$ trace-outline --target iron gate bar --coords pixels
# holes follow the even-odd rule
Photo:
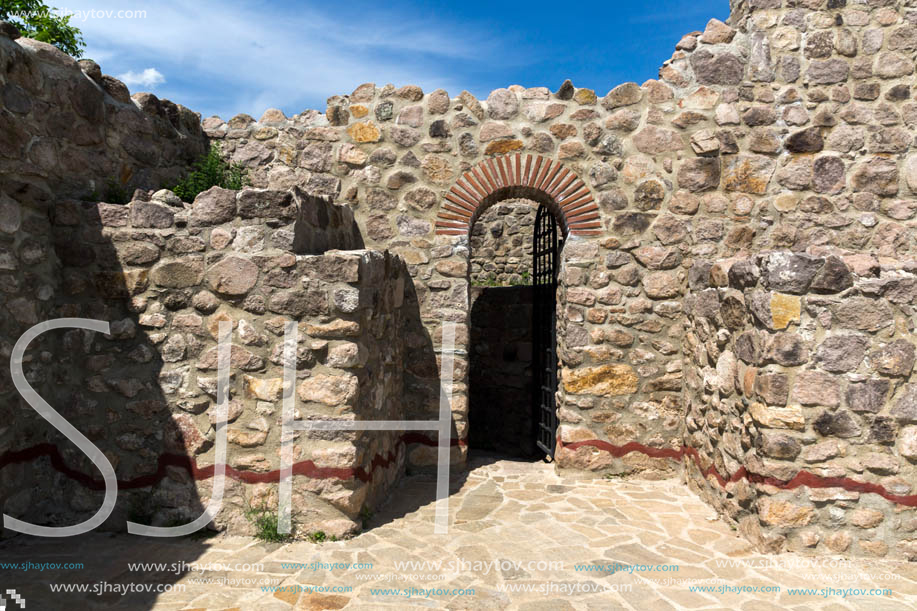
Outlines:
[[[557,388],[556,323],[556,300],[558,253],[562,238],[558,234],[557,222],[552,212],[543,205],[539,205],[534,230],[533,259],[533,371],[535,378],[533,397],[533,410],[537,446],[553,459],[556,448],[557,419],[555,395]]]

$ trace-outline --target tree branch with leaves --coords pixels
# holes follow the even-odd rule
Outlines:
[[[81,31],[76,27],[69,24],[71,16],[60,14],[56,8],[47,6],[39,0],[0,0],[0,20],[12,23],[20,32],[22,36],[51,44],[73,57],[81,57],[85,45]]]

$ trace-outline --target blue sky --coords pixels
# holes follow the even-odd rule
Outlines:
[[[117,0],[52,0],[48,3],[72,11],[146,11],[146,18],[124,19],[76,14],[71,21],[83,30],[87,45],[85,56],[97,60],[104,72],[123,78],[133,93],[146,90],[199,111],[205,117],[216,114],[226,119],[242,111],[258,118],[267,107],[279,107],[289,116],[310,108],[324,110],[328,96],[348,93],[364,82],[420,85],[426,92],[442,86],[454,97],[464,88],[482,98],[493,89],[515,84],[556,88],[568,77],[577,86],[595,89],[600,96],[619,83],[654,78],[684,33],[703,29],[710,17],[726,20],[729,0],[679,0],[579,2],[486,2],[474,0],[412,2],[355,0],[314,2],[221,0],[163,0],[140,2]]]

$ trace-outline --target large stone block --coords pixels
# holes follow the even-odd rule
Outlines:
[[[352,405],[358,394],[358,378],[351,374],[346,374],[334,376],[325,374],[316,374],[305,380],[299,385],[298,394],[300,399],[307,402],[315,402],[334,407]]]
[[[220,294],[233,297],[238,297],[246,294],[256,285],[259,275],[259,270],[257,265],[251,261],[240,257],[229,256],[222,259],[206,271],[206,280],[210,289]]]
[[[604,396],[616,396],[637,393],[639,381],[635,371],[628,365],[619,364],[617,365],[606,365],[576,369],[564,369],[562,374],[563,386],[566,392],[577,394],[588,394]]]
[[[204,268],[202,260],[190,260],[172,261],[164,262],[154,267],[151,273],[151,279],[156,285],[167,288],[184,288],[196,286],[202,282]]]
[[[728,191],[734,191],[760,195],[766,193],[770,181],[774,173],[775,167],[775,161],[769,157],[758,155],[738,155],[725,161],[723,171],[723,188]]]
[[[232,221],[236,216],[237,209],[236,204],[236,192],[234,191],[215,186],[197,195],[192,205],[191,218],[193,223],[200,225],[215,225]]]
[[[811,506],[802,506],[786,501],[766,497],[758,502],[758,511],[761,521],[768,525],[780,527],[799,527],[808,525],[816,517],[815,508]]]

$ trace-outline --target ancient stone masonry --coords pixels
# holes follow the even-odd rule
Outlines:
[[[211,348],[210,317],[223,310],[236,321],[239,347],[235,397],[244,397],[246,377],[276,379],[270,320],[278,316],[307,326],[359,324],[358,336],[310,337],[309,396],[339,397],[353,376],[360,391],[340,404],[306,403],[302,414],[368,414],[397,408],[408,419],[436,419],[440,398],[439,359],[443,322],[456,322],[452,463],[464,463],[469,435],[470,283],[484,273],[522,276],[528,217],[503,203],[523,199],[551,210],[565,235],[557,295],[559,470],[661,477],[683,474],[751,539],[771,549],[795,548],[915,558],[917,486],[909,402],[914,337],[911,292],[917,211],[917,0],[734,0],[732,17],[682,37],[654,80],[613,86],[605,95],[565,83],[557,90],[511,86],[478,101],[472,94],[368,84],[329,99],[326,112],[205,118],[200,133],[193,113],[144,93],[127,96],[117,82],[36,42],[0,38],[2,204],[0,215],[4,355],[24,329],[79,302],[105,320],[132,319],[139,333],[131,338],[168,372],[187,366],[189,383],[198,377],[195,362]],[[310,505],[322,519],[352,525],[355,506],[382,493],[405,461],[422,468],[436,462],[435,438],[419,435],[336,441],[341,479],[328,478],[311,439],[301,455],[316,468],[297,490],[317,490],[329,503]],[[134,188],[157,189],[207,145],[204,136],[248,169],[253,188],[235,196],[209,191],[185,211],[165,193],[141,192],[129,208],[71,203],[111,176]],[[10,401],[3,405],[15,427],[0,428],[0,485],[11,491],[7,504],[25,511],[21,471],[75,471],[83,458],[68,450],[49,467],[25,451],[45,441],[34,428],[15,431],[27,410]],[[252,396],[232,429],[264,439],[247,473],[258,470],[257,498],[272,494],[276,425]],[[206,418],[179,405],[186,379],[142,382],[191,435],[209,440]],[[333,364],[338,341],[364,345],[368,361],[353,367]],[[106,367],[107,339],[66,344],[87,351],[85,367]],[[313,271],[340,259],[360,262],[356,281]],[[38,342],[31,352],[37,380],[55,357]],[[493,255],[493,271],[468,265],[475,248]],[[98,373],[106,393],[133,393],[129,375],[116,390]],[[204,331],[177,330],[186,317],[200,317]],[[193,297],[206,290],[212,313],[200,310]],[[180,483],[173,464],[153,469]],[[250,327],[263,344],[242,343]],[[265,430],[248,426],[262,416],[272,425]],[[329,254],[329,248],[361,249],[351,254]],[[76,400],[74,412],[98,410]],[[382,320],[401,320],[395,333]]]
[[[44,185],[56,195],[82,197],[94,192],[103,195],[109,183],[122,190],[139,186],[158,187],[166,183],[174,184],[192,161],[206,149],[207,141],[200,124],[200,115],[182,106],[146,93],[138,93],[131,97],[126,86],[115,78],[101,73],[100,67],[90,60],[77,61],[48,44],[28,39],[12,40],[0,34],[0,83],[3,106],[0,110],[0,158],[3,164],[3,191],[10,197],[23,190],[34,191]]]
[[[154,521],[190,520],[200,508],[189,499],[209,499],[214,460],[217,336],[220,321],[232,323],[231,378],[228,428],[230,483],[216,525],[245,533],[251,529],[244,512],[262,506],[276,511],[283,384],[283,337],[287,321],[296,321],[300,338],[296,354],[298,414],[304,419],[401,419],[402,357],[401,324],[406,285],[402,261],[388,253],[360,250],[297,254],[297,237],[308,231],[311,245],[336,242],[347,248],[358,234],[348,211],[300,193],[246,189],[238,193],[214,187],[183,207],[168,191],[158,192],[151,201],[135,201],[125,206],[60,200],[53,206],[53,236],[59,269],[52,317],[88,317],[112,322],[108,337],[68,330],[50,350],[54,360],[28,366],[33,380],[55,383],[42,389],[62,405],[71,404],[66,416],[112,459],[125,498],[141,488]],[[379,501],[404,465],[404,445],[399,435],[345,432],[339,433],[294,433],[295,524],[308,533],[318,530],[339,536],[358,530],[360,510]],[[63,477],[39,478],[26,465],[4,483],[17,492],[24,511],[30,498],[59,499],[56,516],[83,511],[101,502],[101,492],[91,493]],[[67,452],[67,466],[83,473],[93,472],[86,458]],[[18,435],[30,438],[43,429],[35,417],[17,427]],[[15,453],[24,441],[12,437],[8,447]]]
[[[524,201],[511,201],[497,204],[487,209],[475,223],[470,238],[471,260],[470,278],[472,285],[485,286],[514,286],[532,284],[533,231],[537,206]]]
[[[753,540],[772,550],[812,548],[884,557],[893,548],[898,556],[916,554],[913,536],[917,523],[917,496],[913,495],[917,433],[917,385],[910,382],[914,367],[913,316],[917,287],[914,264],[881,264],[873,255],[815,256],[783,251],[696,265],[691,271],[691,289],[684,303],[688,321],[684,342],[686,358],[686,443],[696,460],[687,461],[687,477],[703,496]]]

